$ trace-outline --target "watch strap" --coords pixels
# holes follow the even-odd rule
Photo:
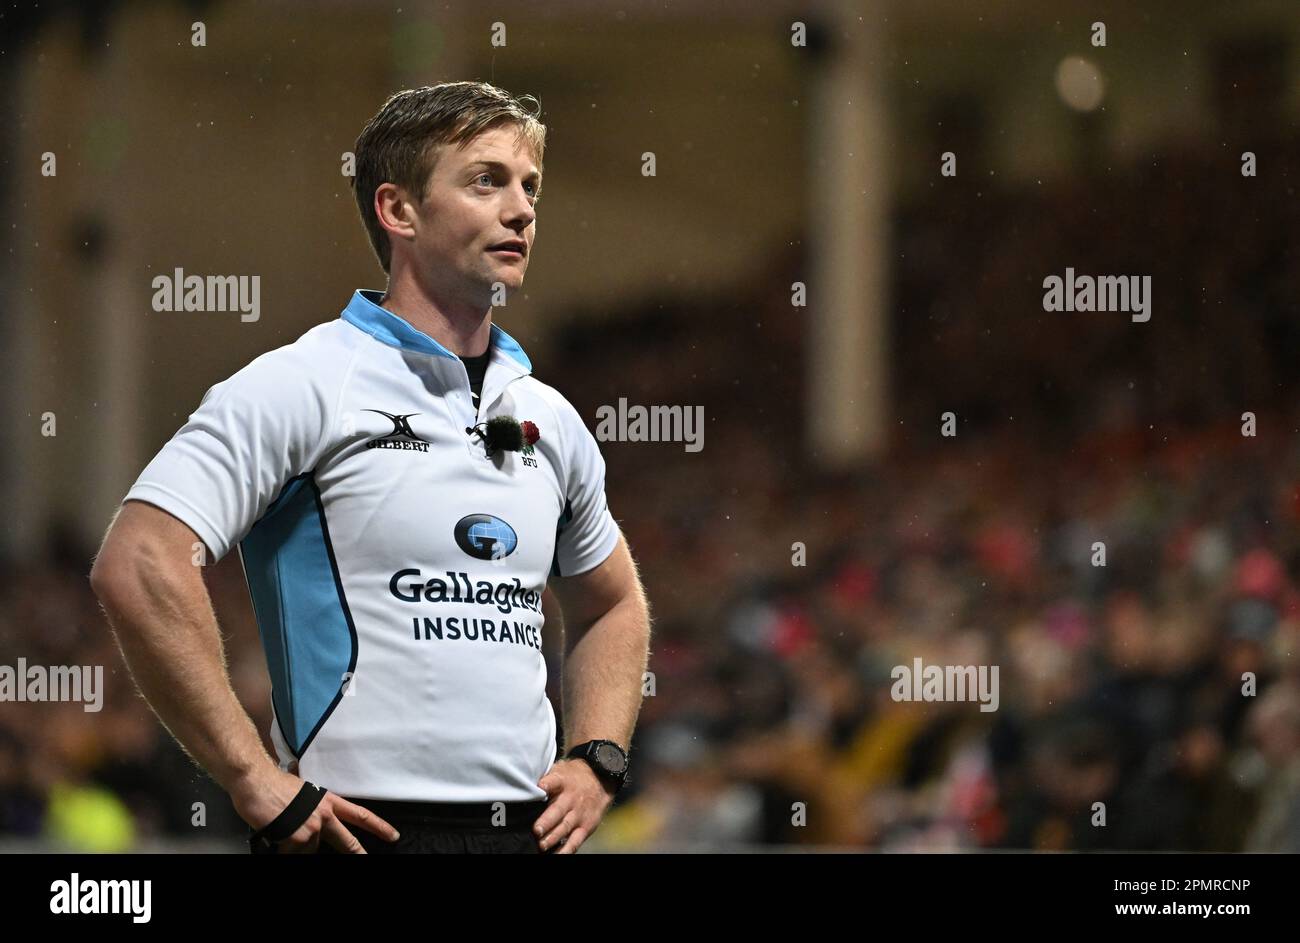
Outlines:
[[[600,775],[613,780],[621,786],[625,783],[628,769],[626,762],[628,758],[627,754],[615,741],[603,740],[590,740],[574,747],[566,753],[566,759],[584,759]],[[604,769],[594,761],[594,754],[601,744],[609,744],[618,749],[625,759],[625,765],[622,773],[612,773]]]

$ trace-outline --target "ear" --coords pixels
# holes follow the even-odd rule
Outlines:
[[[391,183],[382,183],[376,190],[374,200],[374,208],[379,224],[395,238],[413,238],[415,231],[415,209],[407,193],[403,188]]]

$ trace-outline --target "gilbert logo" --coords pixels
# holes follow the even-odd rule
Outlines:
[[[58,880],[51,883],[50,911],[54,914],[131,914],[134,923],[148,923],[151,918],[151,880],[80,880],[78,872],[73,872],[69,881]]]
[[[382,415],[393,423],[393,431],[385,436],[370,440],[365,444],[368,449],[378,448],[408,450],[427,452],[429,448],[429,443],[415,434],[408,422],[411,417],[420,415],[419,413],[407,414],[391,414],[377,409],[364,409],[368,411]]]

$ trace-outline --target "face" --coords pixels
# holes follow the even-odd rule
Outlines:
[[[535,205],[542,178],[526,142],[518,139],[514,125],[486,131],[459,150],[453,145],[442,149],[422,203],[409,217],[415,239],[404,243],[411,251],[419,280],[474,305],[489,304],[495,284],[502,283],[509,294],[521,287],[537,229]],[[492,248],[508,241],[523,242],[516,252]]]

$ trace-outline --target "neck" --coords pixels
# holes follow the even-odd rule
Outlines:
[[[488,350],[491,330],[491,307],[482,309],[420,284],[410,267],[394,265],[385,296],[380,303],[382,307],[396,314],[458,356],[480,356]]]

